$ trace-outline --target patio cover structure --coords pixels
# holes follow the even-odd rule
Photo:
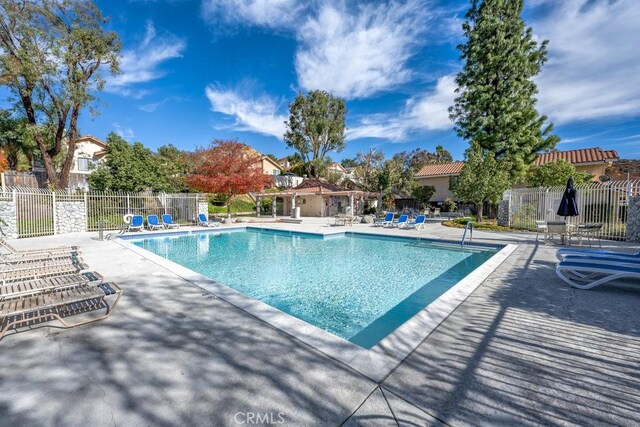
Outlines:
[[[349,206],[353,214],[362,214],[365,207],[365,201],[377,199],[377,194],[358,190],[350,190],[322,179],[310,178],[304,180],[301,184],[293,188],[277,192],[264,192],[254,194],[258,207],[263,198],[272,198],[272,216],[276,216],[277,211],[276,206],[279,198],[283,206],[281,215],[291,215],[296,207],[300,207],[302,216],[325,217],[345,213]],[[257,209],[257,215],[260,216],[260,209]]]

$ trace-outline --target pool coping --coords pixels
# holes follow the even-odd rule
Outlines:
[[[502,245],[478,242],[473,242],[468,246],[476,246],[501,248],[498,252],[454,285],[439,297],[393,331],[370,349],[363,348],[258,300],[245,295],[225,285],[174,262],[139,247],[128,241],[144,238],[217,233],[250,229],[274,231],[285,234],[296,235],[313,235],[327,237],[346,235],[368,235],[420,241],[461,244],[453,240],[412,236],[397,236],[372,232],[355,232],[347,231],[320,233],[245,225],[199,230],[172,230],[167,232],[126,235],[114,240],[119,245],[151,261],[234,306],[299,340],[330,357],[343,363],[379,383],[397,366],[425,339],[517,248],[516,244]]]

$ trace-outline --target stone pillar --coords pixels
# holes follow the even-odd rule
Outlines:
[[[87,217],[87,212],[86,205],[84,202],[84,198],[80,200],[73,196],[68,198],[63,195],[57,195],[54,208],[56,217],[55,232],[57,234],[62,234],[86,231]]]
[[[296,193],[293,193],[291,196],[290,202],[291,210],[291,217],[293,218],[295,214],[295,210],[296,204],[295,200],[296,198]]]
[[[356,214],[356,210],[354,206],[354,197],[353,193],[349,193],[349,206],[351,210],[351,214],[354,215]]]
[[[257,196],[259,197],[256,197],[256,216],[259,217],[260,217],[261,213],[261,197]]]
[[[4,222],[4,224],[0,223],[5,236],[0,236],[11,239],[18,239],[16,203],[13,193],[4,193],[0,195],[0,217]]]
[[[275,218],[276,218],[277,212],[277,199],[274,195],[274,197],[272,197],[272,217]]]
[[[510,226],[510,219],[511,215],[510,206],[510,199],[504,199],[499,202],[498,206],[497,223],[499,226],[508,227]]]
[[[640,242],[640,196],[630,196],[629,198],[627,210],[626,235],[626,240],[630,242]]]

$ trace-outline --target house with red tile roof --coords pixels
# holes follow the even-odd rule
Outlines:
[[[604,150],[598,147],[589,148],[565,151],[557,151],[545,153],[541,153],[535,160],[534,165],[538,166],[562,159],[567,161],[575,166],[577,170],[584,171],[594,176],[593,180],[598,181],[600,177],[606,173],[606,169],[619,160],[619,156],[615,150]],[[458,161],[453,163],[431,164],[424,166],[421,170],[416,173],[415,177],[420,186],[434,186],[436,191],[430,202],[441,202],[448,198],[456,199],[449,189],[449,179],[459,175],[464,165],[463,161]]]

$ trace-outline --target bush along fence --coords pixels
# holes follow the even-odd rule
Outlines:
[[[617,240],[640,241],[640,181],[609,181],[604,183],[589,183],[575,186],[576,191],[579,216],[575,218],[567,218],[568,222],[579,224],[592,223],[603,224],[598,237]],[[505,192],[502,200],[499,204],[498,221],[499,225],[520,229],[536,230],[536,221],[560,221],[565,219],[556,215],[565,187],[533,188],[510,189]]]
[[[193,224],[199,213],[208,213],[208,199],[206,195],[189,193],[168,194],[164,193],[75,192],[55,192],[44,189],[6,187],[0,194],[0,218],[4,221],[0,225],[7,238],[20,238],[88,231],[98,231],[101,222],[106,230],[117,230],[125,225],[124,215],[129,214],[146,216],[152,214],[171,214],[174,221],[183,224]]]

